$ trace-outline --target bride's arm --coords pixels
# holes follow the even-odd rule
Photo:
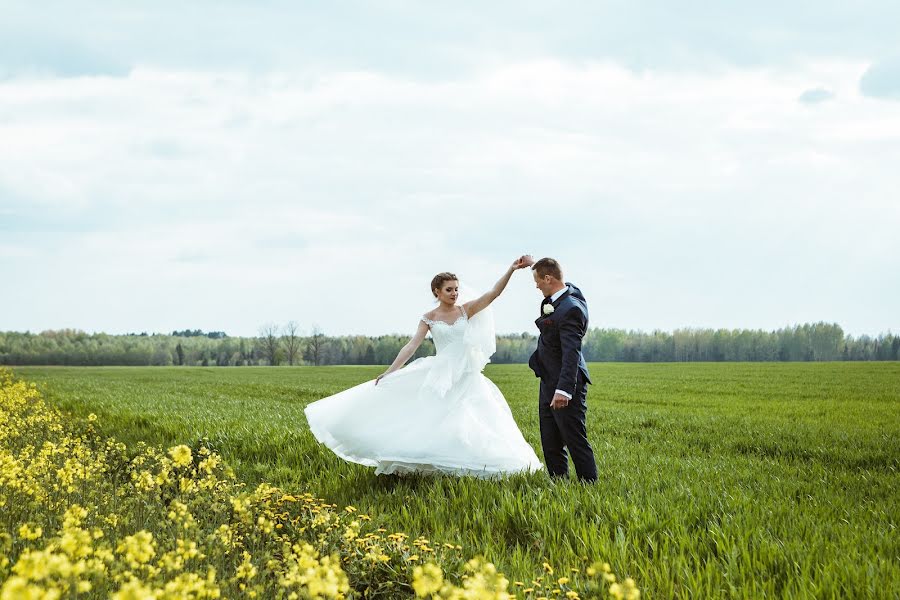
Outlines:
[[[377,385],[379,381],[387,375],[403,367],[407,361],[415,352],[424,340],[430,327],[424,321],[420,321],[416,332],[407,344],[401,349],[393,362],[387,370],[376,378],[375,383]]]
[[[491,304],[503,291],[507,285],[514,271],[530,266],[534,262],[528,255],[517,258],[492,288],[480,297],[463,305],[467,314],[470,318]]]

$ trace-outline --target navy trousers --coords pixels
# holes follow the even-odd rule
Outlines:
[[[587,439],[586,424],[586,407],[587,384],[580,375],[572,398],[566,407],[553,410],[550,406],[556,387],[540,380],[539,412],[541,439],[544,456],[548,471],[551,477],[566,477],[568,473],[568,456],[571,455],[576,473],[580,480],[587,482],[597,481],[597,468],[592,448]]]

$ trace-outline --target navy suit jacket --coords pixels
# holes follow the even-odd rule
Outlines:
[[[554,311],[549,314],[544,314],[542,305],[541,315],[535,322],[540,332],[537,348],[529,360],[529,366],[538,378],[552,386],[573,395],[577,382],[577,374],[581,374],[587,383],[591,383],[585,360],[582,353],[582,340],[587,332],[589,319],[586,301],[580,290],[574,285],[567,283],[568,289],[552,304]]]

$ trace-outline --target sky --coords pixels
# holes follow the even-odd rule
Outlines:
[[[0,1],[0,332],[70,328],[117,333],[199,329],[252,337],[265,325],[292,322],[333,335],[413,333],[420,315],[434,307],[428,285],[435,272],[452,270],[471,290],[487,290],[522,253],[555,257],[588,300],[592,327],[662,330],[691,327],[774,329],[804,322],[836,322],[852,335],[900,331],[900,45],[900,4],[894,1],[818,2],[417,2],[52,2]],[[521,271],[494,305],[498,333],[533,332],[541,298],[528,271]]]

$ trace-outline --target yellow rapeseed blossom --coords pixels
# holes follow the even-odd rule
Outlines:
[[[624,592],[621,585],[617,583],[612,583],[608,589],[610,596],[617,600],[624,600]]]
[[[192,462],[192,453],[190,448],[185,445],[179,445],[169,449],[168,453],[172,460],[174,465],[178,467],[188,467]]]
[[[244,551],[243,554],[243,561],[238,567],[235,577],[238,579],[244,579],[248,581],[256,576],[257,570],[251,561],[251,553]]]
[[[625,600],[640,600],[640,591],[637,587],[635,581],[631,578],[627,578],[624,582]]]
[[[210,537],[211,537],[219,541],[226,549],[230,549],[235,546],[236,538],[234,530],[227,524],[221,524],[216,530]]]
[[[132,473],[132,478],[138,490],[145,491],[149,491],[154,489],[158,486],[155,478],[149,471],[141,471],[138,473]]]
[[[60,591],[52,592],[44,589],[40,586],[30,583],[28,579],[17,576],[13,576],[6,581],[0,590],[0,600],[47,600],[59,598],[61,595]]]
[[[147,586],[139,580],[132,579],[121,586],[119,590],[111,595],[111,600],[150,600],[157,597],[156,591],[151,587]]]
[[[312,599],[339,598],[349,591],[349,583],[345,572],[341,569],[339,558],[335,555],[319,558],[319,554],[308,544],[293,544],[285,560],[288,568],[281,577],[280,582],[283,587],[295,591],[303,591]]]
[[[78,559],[83,558],[91,554],[93,550],[92,545],[92,536],[87,530],[77,527],[65,528],[59,539],[59,547],[69,556],[73,559]]]
[[[418,566],[414,568],[412,585],[415,592],[418,597],[423,598],[433,594],[439,591],[443,585],[443,573],[440,567],[432,563],[428,563],[422,566]]]
[[[199,468],[208,475],[212,475],[214,470],[220,465],[221,459],[216,455],[210,455],[200,461]],[[201,451],[207,449],[203,448]]]
[[[34,540],[40,538],[44,532],[40,526],[33,526],[28,523],[22,525],[19,529],[19,536],[24,539],[29,540]]]
[[[6,578],[0,586],[0,600],[104,595],[115,599],[248,598],[344,599],[350,592],[350,576],[355,590],[381,585],[400,596],[411,587],[417,596],[443,600],[504,600],[512,598],[507,578],[482,557],[469,560],[460,574],[441,565],[457,564],[462,546],[448,542],[432,544],[428,539],[371,526],[372,519],[352,506],[341,508],[307,493],[288,494],[265,482],[249,492],[217,454],[201,444],[196,470],[192,449],[183,444],[165,450],[140,443],[130,448],[115,440],[101,437],[91,422],[68,419],[44,403],[35,387],[13,380],[8,371],[0,370],[0,572]],[[540,577],[528,589],[518,580],[514,587],[528,598],[564,597],[574,600],[588,595],[577,585],[582,579]],[[586,570],[589,577],[600,576],[583,589],[593,597],[596,589],[626,600],[639,600],[641,594],[630,578],[618,584],[608,564],[595,563]],[[542,571],[551,576],[555,568],[544,562]],[[57,531],[47,531],[48,523],[62,523]],[[560,573],[579,570],[561,566]]]
[[[360,529],[360,525],[359,521],[354,520],[346,527],[342,535],[343,539],[349,542],[357,538],[359,534]]]
[[[124,555],[130,566],[134,568],[147,562],[155,556],[155,545],[152,533],[143,530],[129,536],[126,536],[117,548],[117,552]]]
[[[66,510],[63,521],[64,525],[64,528],[76,527],[80,526],[83,520],[88,516],[88,510],[76,504],[74,504]]]

